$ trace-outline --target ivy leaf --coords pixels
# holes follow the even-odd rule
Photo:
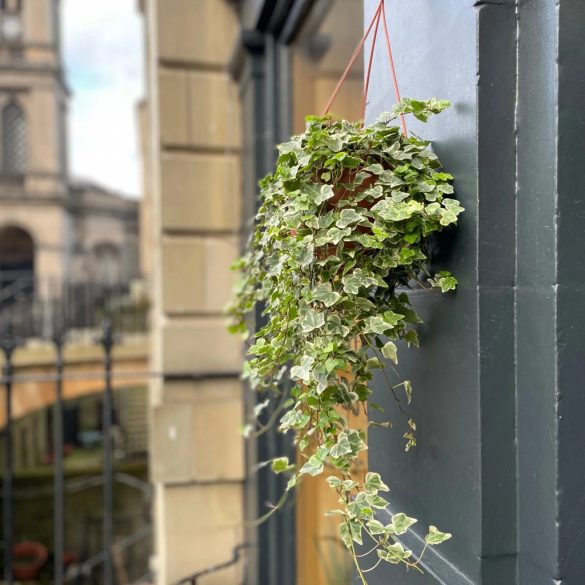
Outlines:
[[[340,294],[332,290],[331,284],[327,283],[317,286],[313,291],[312,296],[314,300],[324,303],[326,307],[330,307],[336,303],[341,297]]]
[[[327,146],[334,152],[338,152],[342,149],[343,145],[343,141],[340,135],[336,134],[331,136],[327,139]]]
[[[375,494],[379,491],[389,492],[389,487],[383,482],[379,473],[368,472],[365,477],[364,485],[364,489],[367,493],[371,494]]]
[[[440,225],[447,226],[456,222],[459,214],[465,209],[460,206],[458,201],[454,199],[446,199],[442,202],[445,208],[442,212],[440,221]]]
[[[341,229],[347,228],[350,224],[355,223],[362,221],[365,218],[353,209],[343,209],[340,214],[340,218],[336,222],[336,226]]]
[[[412,329],[406,332],[404,336],[405,342],[406,340],[409,345],[412,345],[418,348],[419,346],[419,340],[417,331],[416,331]]]
[[[330,211],[325,214],[320,216],[319,216],[318,220],[319,228],[325,229],[326,228],[330,227],[331,225],[334,221],[334,215],[332,211]]]
[[[313,476],[317,476],[323,471],[324,467],[324,462],[320,460],[314,455],[302,466],[299,472],[302,475],[307,474]]]
[[[308,309],[305,313],[301,321],[301,325],[303,333],[309,333],[321,327],[325,324],[325,319],[323,313],[310,309]]]
[[[388,504],[389,504],[388,501],[381,497],[377,495],[370,495],[368,498],[368,503],[374,508],[383,509],[387,508]]]
[[[364,329],[364,333],[376,333],[379,335],[383,335],[389,329],[393,329],[394,326],[379,315],[372,317],[368,317],[364,322],[365,326]]]
[[[396,345],[392,341],[388,341],[384,346],[381,351],[384,357],[391,360],[396,364],[398,364],[397,349]]]
[[[400,513],[392,516],[393,533],[397,535],[401,535],[407,532],[410,527],[418,521],[414,518],[408,517],[405,513]]]
[[[434,278],[428,279],[429,283],[434,287],[441,289],[441,292],[446,292],[450,290],[455,290],[458,283],[457,279],[451,275],[452,274],[446,271],[443,271],[436,274]]]
[[[359,293],[359,289],[361,285],[361,280],[352,275],[342,277],[343,289],[344,291],[349,294],[355,295]]]
[[[302,249],[298,257],[298,262],[301,267],[305,267],[309,265],[313,262],[314,256],[314,248],[313,244],[309,244]]]
[[[315,204],[319,205],[332,198],[334,194],[333,186],[328,184],[322,185],[319,194],[314,198]]]
[[[425,538],[425,542],[429,545],[432,546],[438,545],[452,537],[452,534],[440,532],[434,525],[429,526],[429,531]]]
[[[295,366],[291,368],[290,374],[292,379],[297,380],[301,380],[306,383],[310,383],[311,376],[312,366],[315,360],[313,356],[304,355],[301,359],[300,365]]]
[[[339,315],[334,314],[328,319],[327,324],[327,330],[335,335],[339,335],[345,338],[349,335],[350,331],[349,327],[344,325]]]
[[[412,555],[412,551],[406,549],[399,543],[396,543],[389,545],[383,550],[378,549],[378,556],[384,560],[390,563],[394,564],[398,564],[405,561]]]
[[[342,484],[342,480],[337,477],[333,476],[329,476],[326,480],[329,486],[335,489],[341,486]]]
[[[411,403],[412,395],[412,385],[411,381],[407,380],[406,379],[403,383],[404,388],[407,399],[407,403],[409,404]]]
[[[382,369],[384,368],[384,364],[379,360],[379,358],[374,356],[374,357],[369,358],[366,363],[366,367],[369,369]]]
[[[325,242],[330,242],[336,245],[345,237],[351,235],[351,229],[349,228],[342,229],[335,227],[328,229]]]
[[[370,519],[367,524],[368,530],[371,535],[380,535],[386,533],[386,529],[383,524],[379,521],[375,519]]]
[[[316,453],[310,457],[308,461],[303,466],[299,472],[300,475],[307,474],[313,476],[319,475],[323,471],[324,467],[324,463],[329,453],[329,451],[326,447],[322,446],[318,448]]]
[[[334,458],[338,458],[343,456],[352,452],[352,448],[348,438],[347,434],[341,433],[339,437],[338,442],[331,448],[330,455]]]
[[[363,286],[367,288],[379,284],[375,278],[364,275],[362,270],[356,269],[352,274],[346,275],[342,279],[343,287],[345,292],[355,295],[359,293],[359,288]]]
[[[378,175],[382,174],[384,171],[383,167],[379,163],[375,163],[364,168],[364,170],[369,172],[370,173]]]
[[[289,471],[295,467],[289,463],[288,457],[280,457],[272,460],[271,468],[274,473],[279,474],[284,472]]]

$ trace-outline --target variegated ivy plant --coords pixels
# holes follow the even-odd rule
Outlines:
[[[420,344],[414,325],[421,322],[410,302],[408,292],[414,285],[446,292],[455,288],[458,281],[447,271],[429,274],[429,236],[456,223],[462,208],[452,196],[451,175],[443,171],[427,140],[402,135],[395,121],[400,114],[411,114],[423,122],[449,105],[447,101],[406,99],[370,126],[324,117],[308,117],[306,131],[280,146],[275,172],[261,181],[261,204],[247,252],[236,265],[243,275],[229,313],[233,319],[231,331],[246,333],[246,317],[259,304],[267,323],[253,334],[244,373],[253,389],[267,396],[254,413],[258,415],[273,396],[281,432],[294,431],[301,462],[298,466],[281,457],[271,461],[274,472],[290,474],[287,491],[292,489],[303,475],[316,476],[329,471],[328,483],[338,493],[341,536],[353,557],[363,585],[368,569],[362,567],[354,545],[368,545],[369,552],[376,552],[376,565],[383,561],[421,570],[411,551],[404,548],[399,539],[416,520],[400,513],[389,516],[389,501],[379,494],[389,490],[377,473],[369,472],[361,482],[354,470],[359,453],[367,448],[365,432],[349,426],[346,413],[362,406],[366,410],[373,369],[391,367],[397,376],[398,353],[395,341],[402,340],[410,347]],[[400,404],[411,402],[411,382],[400,378],[388,387]],[[430,525],[425,545],[439,544],[452,536]],[[409,431],[405,434],[407,450],[415,444],[415,422],[409,418]],[[296,381],[283,396],[286,379]]]

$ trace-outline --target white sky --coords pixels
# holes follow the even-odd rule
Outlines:
[[[62,25],[63,49],[67,80],[71,93],[69,123],[69,156],[71,176],[88,179],[137,197],[141,191],[140,157],[136,105],[144,93],[142,19],[135,0],[63,0],[62,5]]]

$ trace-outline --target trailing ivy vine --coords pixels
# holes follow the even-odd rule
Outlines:
[[[457,280],[447,271],[429,274],[429,236],[455,223],[463,209],[452,196],[451,175],[444,172],[428,141],[412,136],[404,137],[394,122],[400,114],[411,114],[423,122],[449,105],[447,101],[405,99],[370,126],[324,117],[308,117],[306,131],[280,146],[275,172],[261,181],[261,204],[248,250],[235,266],[243,273],[234,301],[229,310],[232,320],[231,331],[247,335],[246,316],[260,306],[267,323],[253,334],[243,374],[253,389],[268,396],[256,409],[257,416],[275,395],[280,432],[294,431],[301,461],[298,465],[280,457],[271,462],[274,472],[290,474],[287,491],[292,490],[303,475],[317,476],[329,469],[328,483],[339,497],[340,535],[353,556],[362,584],[366,584],[365,572],[383,561],[418,569],[423,550],[416,561],[398,539],[417,521],[403,513],[381,514],[390,504],[381,494],[389,490],[378,473],[368,472],[361,481],[354,472],[358,455],[367,448],[365,432],[348,426],[348,411],[367,407],[372,371],[391,367],[397,376],[398,339],[418,348],[419,340],[414,325],[421,322],[410,302],[407,291],[415,286],[447,292],[456,288]],[[400,378],[389,388],[401,406],[411,402],[411,382]],[[439,544],[452,536],[430,525],[425,546]],[[364,569],[354,546],[364,545],[378,557]],[[415,445],[415,422],[408,418],[409,430],[405,435],[406,450]],[[283,396],[283,382],[288,379],[295,382],[288,396]],[[247,430],[257,432],[256,423]]]

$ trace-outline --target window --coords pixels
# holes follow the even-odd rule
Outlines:
[[[24,174],[26,169],[27,157],[27,149],[26,122],[23,110],[17,103],[11,101],[2,111],[1,117],[2,147],[2,172],[9,174]]]
[[[0,0],[0,10],[8,10],[12,12],[20,12],[22,9],[22,0]]]

